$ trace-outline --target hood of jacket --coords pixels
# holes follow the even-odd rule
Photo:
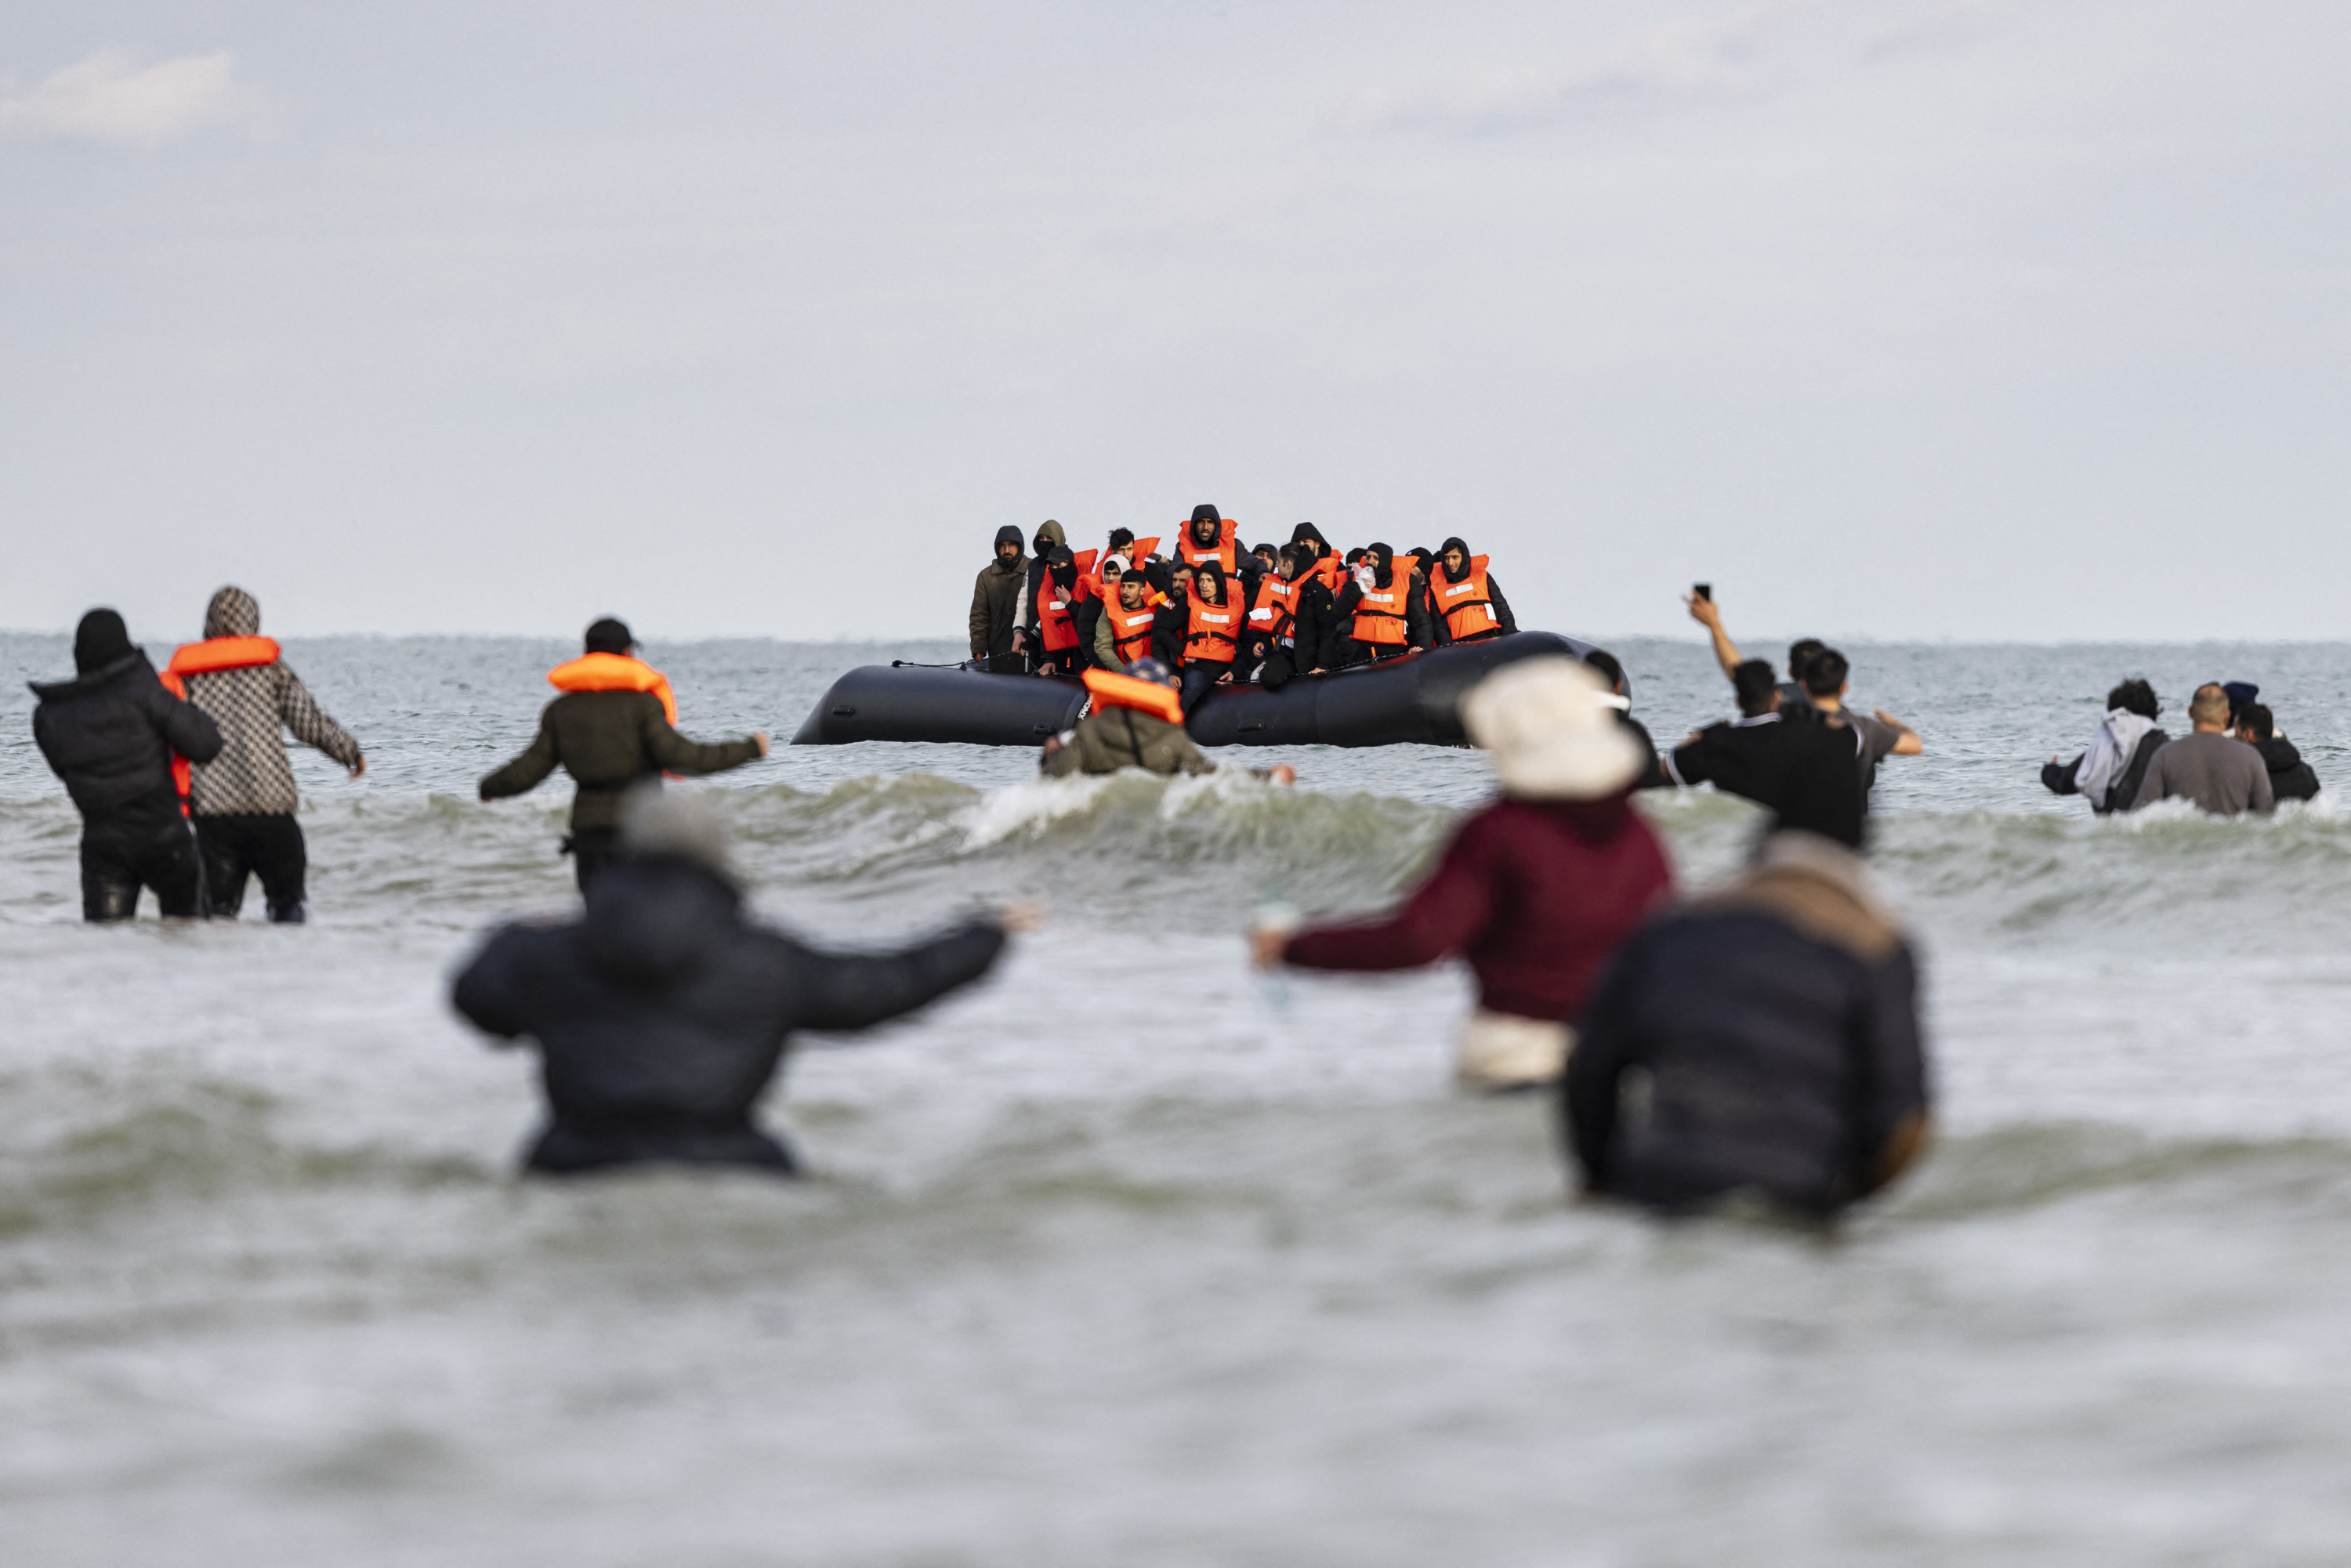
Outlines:
[[[2268,771],[2273,774],[2290,772],[2301,765],[2302,761],[2298,749],[2293,743],[2283,737],[2275,737],[2269,740],[2252,743],[2262,757]]]
[[[1460,581],[1468,575],[1471,552],[1465,540],[1458,536],[1451,536],[1443,540],[1436,552],[1434,565],[1442,571],[1448,581]],[[1444,559],[1456,549],[1459,551],[1463,559],[1461,571],[1457,575]]]
[[[1040,525],[1035,537],[1035,549],[1038,555],[1050,555],[1053,549],[1067,547],[1066,533],[1057,520],[1049,519]]]
[[[987,569],[1009,575],[1020,572],[1026,566],[1027,544],[1019,529],[1014,525],[1006,525],[998,528],[994,541],[994,548],[1000,552],[1001,546],[1011,544],[1019,554],[1008,565],[1000,553],[994,554]]]
[[[206,639],[255,636],[260,632],[261,620],[257,599],[240,588],[231,585],[219,589],[209,601],[204,621],[204,635]]]
[[[1320,551],[1328,554],[1332,547],[1312,522],[1301,522],[1294,528],[1290,542],[1293,544],[1310,543],[1317,547]]]
[[[50,683],[28,683],[29,688],[41,702],[68,701],[92,693],[135,674],[151,682],[158,680],[153,665],[143,652],[134,649],[108,664],[66,681]]]
[[[1375,542],[1367,549],[1367,556],[1373,567],[1374,586],[1387,588],[1394,586],[1394,552],[1391,547],[1384,543]]]
[[[599,968],[627,984],[655,989],[695,974],[731,940],[740,926],[740,893],[732,883],[706,866],[679,854],[625,854],[615,859],[590,890],[581,931],[583,946]]]

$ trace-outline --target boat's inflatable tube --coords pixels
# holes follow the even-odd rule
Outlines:
[[[1458,709],[1461,696],[1494,668],[1541,653],[1583,657],[1594,645],[1552,632],[1528,632],[1289,682],[1277,693],[1252,684],[1219,688],[1194,708],[1186,728],[1201,746],[1465,744]],[[839,677],[793,739],[796,746],[887,741],[1033,746],[1078,722],[1087,695],[1078,681],[987,674],[962,667],[862,666]]]

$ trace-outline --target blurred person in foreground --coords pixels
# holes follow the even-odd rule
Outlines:
[[[2042,781],[2051,791],[2063,795],[2079,794],[2087,799],[2095,815],[2107,815],[2130,809],[2155,755],[2171,739],[2156,723],[2162,710],[2152,685],[2142,677],[2123,680],[2106,695],[2106,713],[2085,751],[2070,763],[2054,755],[2042,769]]]
[[[2132,802],[2136,810],[2167,799],[2189,799],[2203,812],[2231,818],[2248,810],[2267,814],[2275,807],[2269,772],[2261,753],[2229,734],[2231,713],[2228,694],[2218,683],[2199,686],[2189,707],[2191,733],[2158,748]]]
[[[2273,714],[2266,705],[2250,702],[2238,710],[2234,730],[2235,737],[2260,754],[2269,776],[2273,798],[2278,802],[2312,800],[2322,789],[2314,770],[2291,741],[2275,733]]]
[[[1797,764],[1815,775],[1791,792],[1796,806],[1778,817],[1744,877],[1654,922],[1631,939],[1600,981],[1565,1076],[1563,1127],[1585,1190],[1668,1212],[1696,1211],[1749,1194],[1775,1209],[1823,1219],[1891,1182],[1918,1154],[1928,1128],[1928,1074],[1919,1021],[1917,964],[1901,927],[1886,909],[1861,858],[1863,815],[1859,782],[1845,757],[1815,747]]]
[[[193,819],[204,867],[208,915],[234,920],[240,912],[247,881],[259,880],[268,921],[282,925],[306,921],[307,845],[298,819],[298,795],[283,737],[286,731],[340,763],[355,780],[365,772],[366,761],[358,742],[319,707],[298,674],[283,662],[277,641],[260,635],[261,610],[254,595],[233,585],[218,589],[206,608],[203,640],[178,647],[164,672],[166,682],[180,681],[187,699],[214,720],[225,740],[219,755],[193,769]]]
[[[574,857],[578,884],[583,894],[614,852],[623,793],[643,781],[657,787],[662,774],[703,775],[724,771],[768,755],[769,742],[764,732],[734,741],[697,743],[677,732],[675,700],[665,676],[636,657],[632,635],[625,622],[607,616],[587,628],[583,655],[556,667],[546,677],[562,694],[543,708],[538,733],[524,753],[479,782],[479,798],[485,801],[527,793],[561,766],[577,784],[569,833],[560,851]]]
[[[1456,1075],[1465,1088],[1502,1092],[1555,1082],[1574,1047],[1574,1030],[1599,971],[1620,942],[1671,893],[1671,873],[1664,850],[1629,800],[1646,760],[1593,671],[1571,659],[1543,656],[1513,663],[1483,680],[1461,703],[1465,728],[1493,760],[1503,797],[1463,821],[1431,874],[1395,914],[1384,921],[1290,933],[1261,925],[1252,936],[1255,962],[1330,970],[1379,971],[1419,967],[1456,955],[1466,958],[1477,977],[1479,1001],[1458,1044]]]
[[[152,891],[163,917],[193,918],[204,913],[201,862],[186,817],[191,765],[212,762],[225,744],[214,720],[167,685],[143,653],[131,643],[120,612],[103,607],[88,612],[78,626],[73,649],[76,676],[68,682],[30,684],[37,703],[31,720],[35,739],[44,758],[65,784],[84,821],[79,852],[84,918],[93,923],[132,919],[142,887]]]
[[[1593,648],[1583,656],[1583,662],[1596,673],[1605,685],[1619,722],[1641,749],[1646,761],[1634,787],[1637,789],[1669,788],[1674,781],[1666,775],[1653,737],[1646,726],[1632,716],[1627,680],[1621,660],[1607,651]]]
[[[787,1176],[796,1168],[789,1148],[754,1121],[754,1109],[779,1067],[792,1030],[856,1031],[904,1015],[984,975],[998,959],[1008,934],[1033,927],[1034,913],[1019,907],[970,922],[894,953],[836,954],[815,950],[747,918],[716,806],[696,793],[639,786],[626,798],[618,854],[588,893],[584,918],[558,925],[511,924],[496,932],[454,981],[452,1003],[472,1023],[507,1042],[529,1038],[538,1050],[548,1119],[524,1161],[531,1171],[562,1175],[632,1164],[751,1166]]]

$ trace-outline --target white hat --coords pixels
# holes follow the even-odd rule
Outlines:
[[[1574,659],[1545,655],[1514,662],[1487,677],[1461,700],[1460,712],[1470,739],[1491,755],[1506,795],[1531,800],[1590,800],[1610,795],[1632,783],[1645,764],[1640,747],[1617,717],[1618,706],[1596,674]]]
[[[726,827],[714,802],[702,791],[692,789],[664,789],[656,779],[632,785],[622,800],[620,846],[629,853],[669,855],[693,861],[725,877],[732,877]]]

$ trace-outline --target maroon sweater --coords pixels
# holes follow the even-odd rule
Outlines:
[[[1419,967],[1456,954],[1465,956],[1479,977],[1480,1005],[1490,1010],[1539,1019],[1572,1021],[1584,1009],[1603,967],[1642,920],[1671,895],[1671,871],[1657,839],[1621,795],[1592,802],[1499,800],[1464,821],[1432,875],[1394,916],[1382,922],[1304,931],[1288,943],[1283,956],[1293,966],[1333,970],[1386,970]]]

